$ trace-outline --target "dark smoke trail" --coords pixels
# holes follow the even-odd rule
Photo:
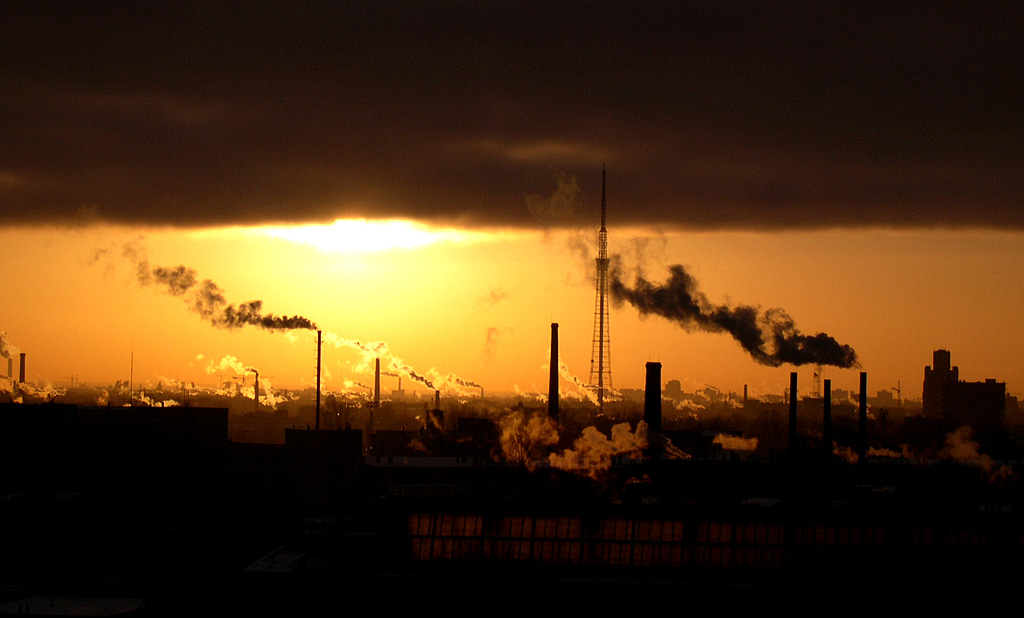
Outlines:
[[[697,289],[697,283],[680,264],[669,267],[671,275],[664,285],[653,284],[638,275],[632,288],[623,283],[617,268],[611,274],[610,291],[615,302],[629,301],[642,315],[654,314],[670,319],[686,329],[698,328],[707,332],[726,332],[732,335],[757,362],[771,366],[778,366],[784,363],[796,365],[817,364],[849,368],[857,365],[857,355],[850,346],[840,344],[828,334],[803,335],[795,326],[794,320],[781,308],[770,309],[762,313],[759,308],[746,305],[733,307],[711,304],[705,295]]]
[[[444,384],[455,384],[462,387],[469,388],[482,388],[481,385],[469,380],[464,379],[451,373],[450,373],[441,380]]]
[[[122,253],[128,259],[134,262],[139,283],[144,286],[155,284],[164,287],[170,295],[184,297],[189,308],[218,328],[237,328],[249,325],[271,330],[292,330],[299,329],[316,330],[316,325],[309,319],[299,316],[280,316],[262,312],[262,301],[256,300],[236,305],[228,303],[222,290],[209,279],[199,280],[195,269],[183,266],[151,268],[142,250],[132,244],[124,246]]]
[[[408,376],[412,380],[419,383],[428,388],[433,390],[435,387],[433,383],[427,378],[417,373],[410,367],[392,360],[390,368],[393,370],[398,371]]]

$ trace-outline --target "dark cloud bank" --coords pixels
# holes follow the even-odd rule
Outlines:
[[[523,196],[553,192],[558,172],[579,177],[584,203],[597,204],[600,165],[607,161],[617,221],[711,228],[807,227],[841,225],[1024,226],[1020,101],[1024,98],[1024,15],[1014,3],[914,3],[894,8],[878,3],[688,3],[684,6],[623,3],[286,3],[58,3],[10,1],[0,5],[0,224],[95,220],[192,225],[328,220],[341,216],[409,217],[470,224],[538,225]]]

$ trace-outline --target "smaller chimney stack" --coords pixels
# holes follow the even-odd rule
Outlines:
[[[644,409],[644,420],[648,427],[649,431],[661,433],[662,429],[662,403],[661,374],[662,364],[658,362],[647,362],[646,367],[646,375]]]
[[[24,383],[26,380],[26,353],[20,353],[20,364],[19,383]]]
[[[824,379],[823,408],[822,443],[821,445],[822,453],[827,458],[832,454],[832,428],[831,409],[832,405],[831,394],[831,379]]]
[[[316,369],[317,373],[316,378],[316,390],[315,413],[315,428],[318,432],[320,428],[320,412],[321,390],[321,358],[322,336],[322,331],[317,329],[317,365]]]
[[[13,382],[13,357],[8,357],[8,367],[7,374],[8,378],[12,380]]]
[[[557,420],[559,414],[558,369],[559,365],[558,354],[558,323],[551,323],[551,342],[549,378],[548,411],[549,417]]]
[[[380,405],[380,358],[378,357],[375,361],[375,371],[374,394],[374,407],[379,409]]]
[[[867,449],[867,372],[860,372],[859,416],[858,431],[858,462],[866,465]]]
[[[791,453],[795,451],[797,439],[797,372],[791,372],[790,380],[789,399],[789,418],[788,441],[788,449]]]
[[[434,408],[435,410],[439,410],[441,409],[440,404],[440,390],[435,390],[435,404]]]

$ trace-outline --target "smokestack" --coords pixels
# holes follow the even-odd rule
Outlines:
[[[748,396],[748,385],[744,384],[743,397],[743,407],[745,408],[747,404]]]
[[[378,357],[375,362],[375,371],[374,394],[374,406],[379,409],[380,405],[380,358]]]
[[[8,378],[12,380],[13,382],[13,357],[8,357],[8,369],[7,374]]]
[[[436,410],[440,410],[440,390],[435,390],[435,405],[434,409]]]
[[[19,383],[24,383],[26,380],[26,353],[20,353],[20,364]]]
[[[647,362],[646,367],[646,375],[644,409],[644,421],[648,426],[649,431],[661,433],[662,429],[662,405],[661,374],[662,364],[658,362]]]
[[[832,405],[831,396],[831,379],[824,379],[823,414],[822,439],[821,448],[823,453],[827,456],[832,453],[832,428],[831,409]]]
[[[559,415],[558,368],[559,368],[558,349],[558,323],[551,323],[551,343],[549,379],[548,411],[549,417],[553,419],[557,419]]]
[[[321,391],[321,359],[322,337],[322,331],[317,329],[317,356],[316,379],[316,391],[315,414],[315,429],[318,431],[320,427],[320,413]]]
[[[858,449],[859,463],[866,464],[867,446],[867,372],[860,372],[859,418],[858,429]]]
[[[789,421],[788,444],[788,451],[795,452],[797,437],[797,372],[791,372],[790,378],[789,401]]]

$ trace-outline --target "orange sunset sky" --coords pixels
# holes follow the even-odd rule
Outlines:
[[[628,284],[638,270],[651,282],[664,282],[670,265],[683,264],[712,304],[785,309],[803,334],[826,333],[857,351],[860,367],[822,369],[835,388],[856,390],[859,370],[868,371],[870,393],[902,385],[904,397],[917,398],[933,349],[948,348],[963,380],[1000,379],[1012,394],[1024,393],[1024,223],[1020,99],[1024,76],[1018,12],[998,6],[822,7],[816,4],[680,6],[559,3],[556,7],[449,3],[236,4],[138,8],[133,4],[55,6],[13,1],[1,7],[0,98],[0,329],[27,358],[29,382],[105,384],[129,378],[152,385],[169,379],[212,384],[229,354],[278,388],[302,388],[316,380],[313,331],[216,328],[159,285],[142,285],[126,244],[153,267],[185,266],[219,286],[229,304],[262,299],[264,313],[304,316],[338,338],[387,342],[390,357],[443,384],[450,373],[490,391],[545,392],[549,324],[559,322],[562,360],[581,379],[589,378],[602,164],[608,167],[608,244]],[[659,316],[642,316],[628,303],[611,307],[611,360],[614,387],[642,388],[645,362],[662,361],[664,377],[692,390],[708,385],[754,395],[781,394],[795,369],[806,393],[814,366],[760,366],[728,334],[690,331]],[[324,385],[333,391],[373,381],[364,354],[349,346],[324,345]]]

